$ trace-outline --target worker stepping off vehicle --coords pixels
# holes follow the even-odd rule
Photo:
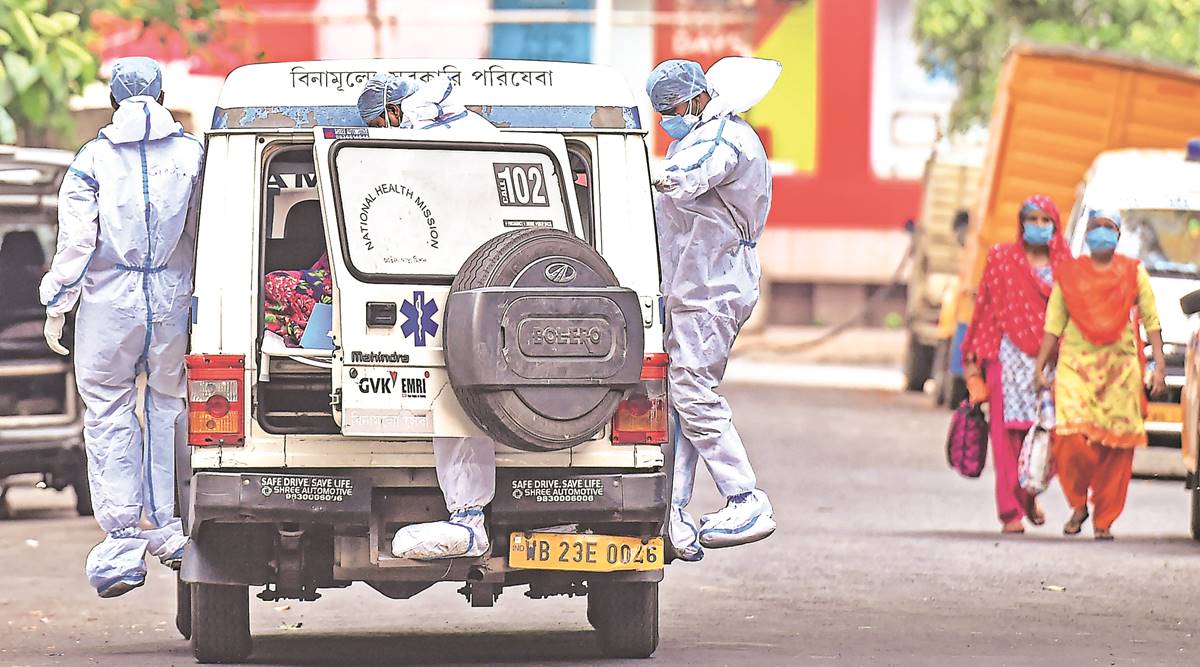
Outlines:
[[[672,60],[661,63],[649,75],[645,89],[665,131],[675,140],[668,149],[663,164],[652,177],[663,275],[671,397],[680,428],[676,433],[673,505],[670,526],[672,544],[679,559],[694,561],[703,557],[702,547],[727,547],[753,542],[769,536],[775,529],[772,508],[764,492],[756,489],[756,479],[726,400],[715,391],[722,380],[734,340],[758,301],[760,272],[756,249],[771,203],[771,171],[765,151],[753,128],[738,116],[762,99],[776,82],[782,66],[778,62],[749,58],[724,58],[705,73],[695,61]],[[688,513],[697,462],[702,458],[727,502],[726,508],[705,517],[698,528]]]

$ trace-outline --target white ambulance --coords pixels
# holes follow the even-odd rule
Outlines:
[[[227,77],[206,143],[207,153],[199,211],[187,424],[180,424],[176,447],[179,506],[190,540],[181,572],[178,625],[200,662],[240,660],[250,653],[248,588],[261,587],[260,599],[316,600],[320,590],[364,582],[390,598],[407,599],[441,581],[456,581],[472,606],[490,606],[506,586],[525,586],[530,597],[587,594],[588,615],[605,656],[646,657],[658,642],[658,587],[665,560],[663,533],[670,495],[667,405],[660,278],[645,136],[634,95],[616,70],[593,65],[511,61],[372,60],[256,64],[239,68]],[[393,558],[389,545],[397,528],[447,517],[434,469],[431,438],[487,435],[497,440],[497,495],[486,511],[492,552],[479,558],[424,562]],[[366,81],[380,71],[423,80],[443,75],[458,85],[460,100],[499,131],[367,129],[354,104]],[[306,270],[327,254],[332,276],[330,326],[290,348],[266,324],[264,284],[269,273]]]

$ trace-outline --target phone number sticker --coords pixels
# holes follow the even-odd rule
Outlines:
[[[541,207],[550,207],[542,164],[534,163],[493,163],[493,167],[501,206]]]

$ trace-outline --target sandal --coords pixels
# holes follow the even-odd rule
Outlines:
[[[1076,509],[1070,519],[1064,524],[1063,531],[1064,535],[1076,535],[1080,533],[1083,525],[1090,516],[1086,505],[1084,508]]]
[[[1027,502],[1023,508],[1026,516],[1034,526],[1040,526],[1046,523],[1045,514],[1036,501],[1035,497],[1029,496]]]
[[[1111,541],[1115,539],[1113,535],[1110,530],[1105,529],[1095,528],[1094,531],[1094,539],[1098,541]]]
[[[1017,520],[1004,523],[1001,533],[1005,534],[1023,534],[1025,530],[1022,520]]]

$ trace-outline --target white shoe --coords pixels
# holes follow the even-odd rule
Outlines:
[[[398,558],[421,560],[467,557],[477,557],[488,553],[490,546],[484,524],[483,509],[475,507],[454,512],[448,521],[435,522],[405,526],[398,531],[392,540],[392,554]]]
[[[753,491],[731,497],[723,510],[702,517],[698,540],[704,548],[720,548],[747,544],[769,537],[776,528],[771,505],[765,493],[757,489]]]
[[[188,539],[183,533],[180,521],[176,518],[174,521],[158,529],[143,530],[141,536],[149,542],[147,550],[150,555],[159,559],[162,564],[173,569],[178,570],[181,564],[186,543]]]
[[[679,559],[688,562],[695,562],[701,560],[704,555],[702,547],[698,540],[698,530],[695,523],[690,515],[684,508],[676,506],[672,508],[668,533],[673,551]]]

